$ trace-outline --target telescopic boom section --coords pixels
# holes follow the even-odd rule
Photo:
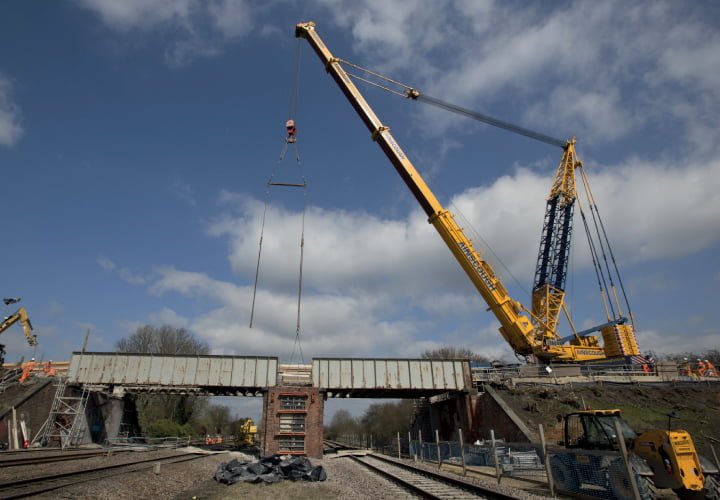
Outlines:
[[[530,319],[523,311],[522,305],[511,298],[491,267],[475,249],[451,213],[442,206],[393,137],[388,127],[384,126],[344,70],[338,59],[334,57],[318,35],[314,23],[310,22],[296,25],[296,36],[305,38],[319,57],[326,68],[369,130],[374,141],[378,143],[427,215],[430,223],[434,226],[501,324],[500,332],[516,353],[527,356],[535,353],[534,328]]]

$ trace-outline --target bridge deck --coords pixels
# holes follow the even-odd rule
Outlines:
[[[326,393],[328,397],[342,397],[393,398],[431,396],[444,393],[466,391],[472,388],[471,372],[468,360],[382,359],[360,358],[314,358],[311,365],[279,365],[276,357],[219,356],[213,355],[160,355],[142,354],[75,352],[71,359],[68,374],[70,383],[95,385],[110,388],[116,387],[131,391],[174,392],[191,392],[222,395],[257,395],[271,387],[286,385],[312,386]]]
[[[248,391],[256,391],[277,385],[277,373],[278,359],[273,357],[251,357],[200,355],[195,356],[110,353],[82,353],[74,352],[71,360],[68,375],[70,383],[131,387],[139,390],[153,388],[157,389],[173,387],[202,389],[214,393],[221,393],[225,390]]]

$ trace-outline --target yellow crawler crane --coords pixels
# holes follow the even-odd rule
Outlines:
[[[378,144],[427,215],[429,223],[433,225],[500,323],[500,333],[517,355],[526,357],[529,361],[560,362],[600,361],[615,357],[625,358],[639,354],[632,324],[628,324],[617,306],[614,310],[612,300],[605,300],[607,323],[581,332],[577,331],[568,316],[572,334],[563,338],[557,332],[558,316],[561,310],[567,312],[564,305],[564,282],[570,238],[570,227],[575,199],[575,169],[582,166],[575,153],[575,140],[563,141],[471,112],[423,95],[417,90],[389,79],[384,79],[404,88],[401,95],[414,100],[421,100],[562,148],[564,152],[549,199],[533,295],[532,310],[511,297],[491,266],[475,248],[450,211],[443,207],[392,135],[389,128],[383,124],[353,82],[350,74],[343,68],[343,64],[358,67],[334,56],[320,38],[313,22],[296,24],[295,36],[306,39],[370,132],[372,140]],[[594,332],[602,333],[603,346]],[[376,76],[382,75],[363,70]]]
[[[622,438],[629,453],[629,461],[641,499],[651,499],[655,497],[657,488],[672,489],[682,498],[710,498],[717,499],[720,492],[719,472],[717,466],[697,453],[692,438],[687,431],[679,429],[657,430],[636,434],[624,420],[619,409],[577,411],[558,418],[564,421],[564,446],[573,453],[553,452],[550,463],[554,484],[560,490],[570,493],[581,493],[586,485],[606,488],[616,498],[634,498],[623,458],[596,452],[618,450],[619,444],[616,431],[617,423],[622,433]]]

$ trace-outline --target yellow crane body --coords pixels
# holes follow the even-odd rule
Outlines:
[[[606,359],[607,354],[594,335],[581,336],[576,335],[567,342],[560,337],[556,330],[557,318],[563,307],[564,292],[547,287],[534,295],[532,311],[510,297],[505,287],[489,264],[475,248],[455,219],[452,213],[443,207],[386,126],[380,120],[341,65],[341,61],[333,55],[317,33],[314,22],[296,24],[295,36],[306,39],[323,64],[370,132],[371,137],[380,147],[404,182],[427,215],[429,223],[433,225],[475,287],[500,323],[500,333],[517,354],[546,361],[574,362]],[[551,192],[574,193],[574,170],[579,162],[575,155],[574,140],[567,142],[557,178]],[[408,96],[412,98],[418,95],[415,91]]]

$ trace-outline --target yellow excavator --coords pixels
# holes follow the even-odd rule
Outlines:
[[[517,355],[531,362],[604,362],[611,360],[627,363],[640,355],[631,314],[626,318],[613,280],[598,274],[598,281],[603,292],[606,322],[587,330],[577,331],[564,304],[564,286],[568,263],[573,211],[576,202],[575,171],[580,170],[581,179],[586,180],[575,151],[575,138],[564,141],[466,110],[421,94],[418,90],[359,67],[334,56],[317,33],[315,22],[296,24],[295,37],[305,38],[370,132],[372,140],[378,144],[418,202],[439,234],[500,323],[500,333]],[[385,89],[413,100],[423,101],[561,148],[563,153],[547,203],[533,292],[531,309],[512,298],[491,266],[476,249],[451,212],[443,207],[385,125],[380,120],[351,79],[369,81],[346,70],[344,66],[358,69],[399,87],[400,91],[380,86]],[[598,246],[602,254],[593,253],[593,262],[615,262],[614,257],[604,254],[609,242],[603,240]],[[565,311],[571,330],[570,335],[560,335],[557,328],[558,316]],[[594,221],[598,234],[606,235],[602,222]],[[591,211],[596,208],[587,184],[586,186]],[[606,273],[613,272],[609,265]]]
[[[20,307],[16,312],[9,316],[5,317],[0,325],[0,335],[16,323],[20,322],[24,332],[27,341],[30,346],[34,346],[37,345],[37,335],[33,334],[33,329],[32,324],[24,307]],[[4,357],[5,353],[4,349],[4,345],[0,344],[0,366],[4,361]],[[10,299],[6,299],[6,303]]]
[[[252,447],[256,445],[258,433],[257,427],[252,419],[247,418],[239,428],[238,433],[235,437],[235,445],[242,447]]]
[[[657,488],[673,489],[680,498],[701,498],[718,499],[720,495],[720,471],[714,463],[697,453],[691,435],[683,429],[672,429],[670,423],[674,415],[669,415],[668,430],[653,430],[637,435],[623,418],[620,409],[584,410],[557,417],[564,422],[564,438],[561,443],[568,451],[551,452],[550,466],[555,487],[565,493],[578,494],[599,487],[609,491],[615,499],[633,499],[633,493],[626,466],[622,458],[616,454],[602,453],[606,451],[617,451],[620,446],[616,430],[618,426],[628,453],[629,463],[641,499],[648,500],[657,497]]]

